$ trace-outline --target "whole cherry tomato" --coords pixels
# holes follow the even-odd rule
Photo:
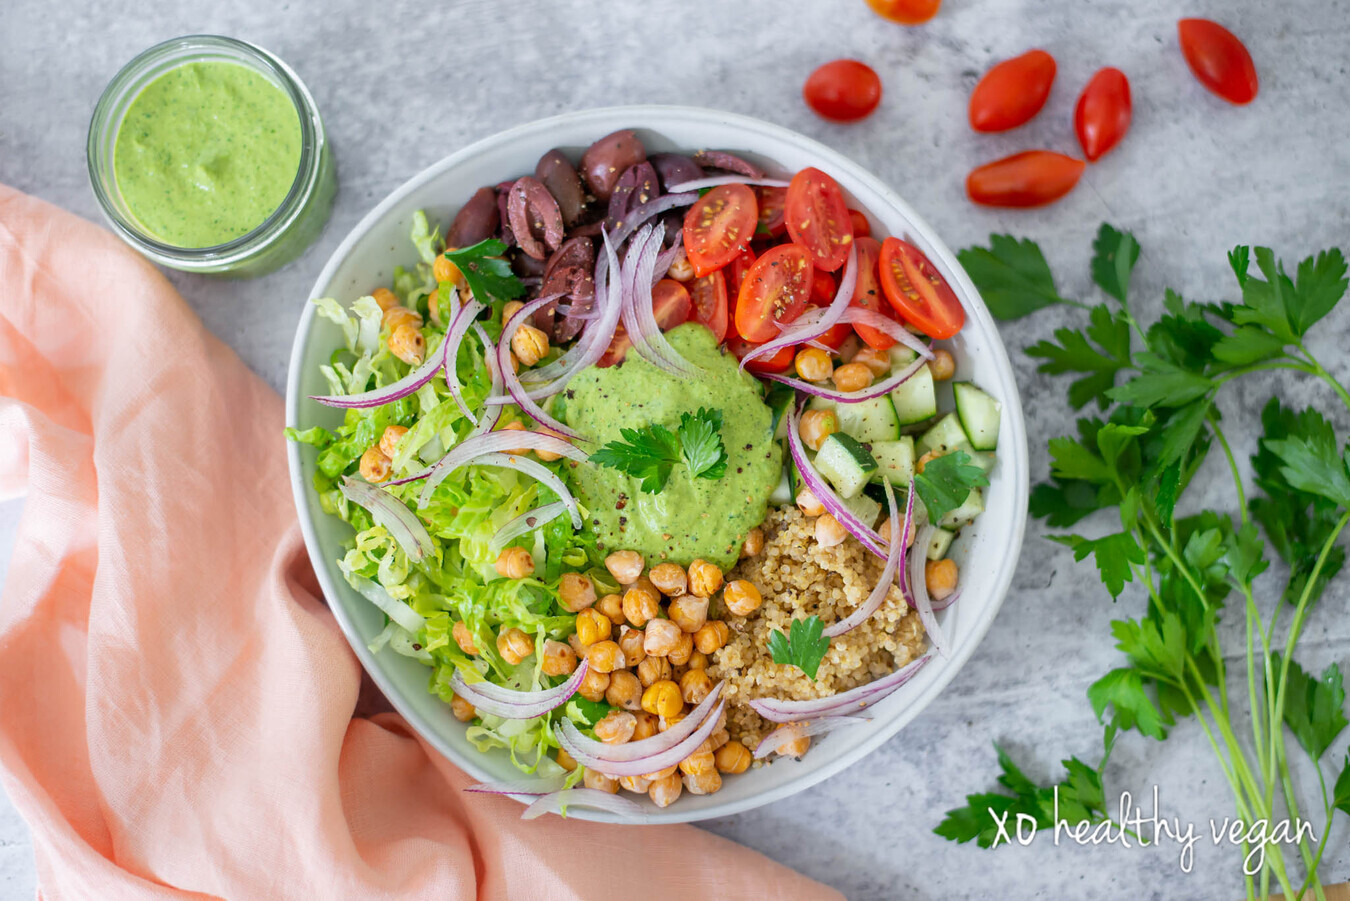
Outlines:
[[[1034,49],[1022,55],[999,63],[989,70],[977,84],[971,96],[969,108],[969,120],[973,129],[980,132],[997,132],[1014,128],[1027,122],[1039,112],[1048,98],[1057,70],[1056,62],[1050,54],[1040,49]]]
[[[936,15],[941,5],[941,0],[866,0],[872,10],[883,17],[903,25],[915,25],[927,22]]]
[[[1084,162],[1062,154],[1044,150],[1033,150],[1016,154],[978,167],[968,175],[966,183],[967,193],[971,200],[982,205],[1005,207],[1033,207],[1050,203],[1067,194],[1076,184],[1086,166]]]
[[[1088,83],[1078,101],[1075,112],[1075,130],[1088,161],[1095,161],[1115,147],[1125,135],[1131,122],[1132,104],[1128,79],[1119,69],[1108,67],[1098,71]]]
[[[1207,19],[1183,19],[1178,22],[1179,42],[1187,63],[1198,80],[1212,92],[1234,104],[1241,105],[1251,102],[1258,93],[1258,76],[1249,52],[1243,43],[1223,26]]]
[[[850,122],[861,120],[873,112],[881,100],[882,88],[880,78],[872,68],[857,60],[841,59],[824,64],[811,73],[803,86],[803,96],[808,105],[820,116],[831,121]]]

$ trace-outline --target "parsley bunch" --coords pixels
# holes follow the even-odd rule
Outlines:
[[[1142,324],[1130,304],[1130,280],[1141,249],[1132,235],[1103,224],[1093,247],[1092,278],[1111,300],[1091,306],[1060,296],[1042,252],[1033,242],[994,235],[988,248],[972,248],[959,255],[997,317],[1015,318],[1052,304],[1072,304],[1088,310],[1082,328],[1063,328],[1028,349],[1045,373],[1074,375],[1067,396],[1075,410],[1095,403],[1098,411],[1078,419],[1077,434],[1050,440],[1051,478],[1031,493],[1030,513],[1064,529],[1105,510],[1118,526],[1097,538],[1069,532],[1050,537],[1072,549],[1077,560],[1092,558],[1113,600],[1133,584],[1143,589],[1143,613],[1112,622],[1113,637],[1125,659],[1088,688],[1088,698],[1104,729],[1105,755],[1095,770],[1071,758],[1060,798],[1076,799],[1079,810],[1060,819],[1102,819],[1101,770],[1118,736],[1131,730],[1162,742],[1179,719],[1197,717],[1234,795],[1238,815],[1248,822],[1301,816],[1290,775],[1288,735],[1317,768],[1324,819],[1320,842],[1301,840],[1302,885],[1277,843],[1269,846],[1259,880],[1247,876],[1248,896],[1268,896],[1272,874],[1287,898],[1309,890],[1324,898],[1317,871],[1337,809],[1350,814],[1350,756],[1340,765],[1326,753],[1347,725],[1342,675],[1335,663],[1314,677],[1293,656],[1308,616],[1346,558],[1338,540],[1350,516],[1350,449],[1319,408],[1291,409],[1274,396],[1264,407],[1250,486],[1244,482],[1223,428],[1215,397],[1230,382],[1257,371],[1286,370],[1320,379],[1350,409],[1350,394],[1309,351],[1304,338],[1346,294],[1348,269],[1340,250],[1327,250],[1301,261],[1292,277],[1268,248],[1238,246],[1228,255],[1241,300],[1216,303],[1188,301],[1169,289],[1157,321]],[[1022,810],[1053,826],[1045,789],[1030,783],[1000,751],[1005,793],[970,795],[967,807],[951,811],[936,831],[950,840],[992,842],[990,811]],[[1202,464],[1217,446],[1232,476],[1234,508],[1178,515],[1178,504]],[[1245,646],[1225,649],[1218,626],[1225,613],[1245,621]],[[1270,567],[1269,548],[1289,570],[1283,591],[1269,591],[1256,580]],[[1227,650],[1245,662],[1245,677],[1229,679]],[[1249,737],[1235,726],[1250,720]]]
[[[641,490],[646,493],[658,493],[663,490],[675,465],[683,463],[692,478],[721,479],[727,471],[728,456],[721,438],[723,415],[721,409],[700,408],[695,414],[682,413],[680,424],[674,432],[662,424],[652,424],[640,429],[620,429],[623,441],[611,441],[588,457],[595,464],[613,468],[641,481]]]

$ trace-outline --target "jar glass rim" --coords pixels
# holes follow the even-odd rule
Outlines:
[[[324,134],[315,102],[300,78],[287,64],[263,48],[243,40],[217,35],[184,35],[161,42],[137,54],[114,75],[97,102],[90,123],[86,150],[90,181],[97,200],[106,217],[123,238],[153,257],[176,263],[226,265],[249,258],[281,234],[300,216],[317,182]],[[295,176],[285,198],[265,220],[246,233],[221,244],[195,248],[172,245],[155,238],[131,215],[126,215],[112,195],[119,190],[112,169],[112,149],[128,109],[146,86],[173,68],[215,55],[222,61],[248,66],[282,89],[293,103],[301,128],[301,153]]]

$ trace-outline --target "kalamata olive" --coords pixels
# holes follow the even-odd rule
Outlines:
[[[498,237],[509,247],[516,246],[517,242],[509,220],[508,195],[511,182],[496,185],[495,192],[495,199],[499,214],[498,218],[500,226]]]
[[[626,169],[616,184],[608,204],[607,228],[614,230],[625,220],[630,212],[654,198],[659,192],[657,174],[650,162],[644,161]]]
[[[494,236],[497,231],[500,219],[495,190],[490,187],[484,187],[477,190],[458,212],[446,234],[446,247],[457,248],[470,246]]]
[[[524,176],[514,182],[507,195],[508,220],[517,242],[524,252],[539,260],[546,259],[550,250],[556,250],[563,240],[564,232],[561,214],[557,202],[540,181],[530,176]],[[536,233],[542,233],[543,243],[536,237]]]
[[[649,161],[653,166],[658,174],[663,188],[668,191],[675,185],[703,178],[704,174],[702,168],[690,158],[681,154],[667,153],[658,153],[650,156]]]
[[[700,150],[694,154],[693,160],[704,168],[714,168],[719,169],[753,178],[764,178],[764,170],[752,163],[740,157],[725,151],[709,150]]]
[[[586,184],[598,200],[607,203],[619,178],[627,168],[645,160],[646,155],[644,146],[632,130],[626,129],[615,132],[600,139],[591,145],[584,154],[581,161],[581,173]]]
[[[511,268],[516,275],[523,278],[539,278],[545,273],[546,261],[532,257],[519,248],[515,248],[510,254]]]
[[[557,293],[565,295],[568,304],[578,312],[588,311],[593,303],[595,292],[594,274],[595,260],[593,242],[587,237],[573,237],[566,240],[549,259],[540,289],[540,296]],[[555,304],[549,304],[538,312],[548,310],[548,315],[542,325],[537,315],[535,326],[544,330],[551,324],[554,338],[558,343],[570,340],[579,333],[584,324],[582,318],[568,317],[552,322]]]
[[[548,190],[556,200],[564,222],[568,226],[574,225],[579,218],[585,203],[585,195],[581,180],[574,166],[561,150],[556,148],[543,155],[536,166],[535,176]]]

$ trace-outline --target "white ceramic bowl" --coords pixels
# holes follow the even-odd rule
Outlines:
[[[953,553],[961,564],[962,597],[939,617],[951,643],[950,658],[936,657],[907,685],[873,708],[871,723],[824,735],[800,761],[781,760],[727,780],[719,793],[684,797],[664,810],[642,798],[648,823],[690,821],[738,813],[796,793],[847,767],[890,738],[929,704],[965,663],[992,622],[1010,584],[1022,542],[1028,498],[1027,450],[1023,418],[1013,373],[991,317],[952,253],[896,192],[849,159],[819,143],[767,122],[723,112],[685,107],[637,106],[588,110],[533,122],[479,141],[451,155],[407,181],[366,216],[335,251],[315,283],[312,297],[331,296],[346,304],[391,280],[394,266],[416,261],[408,236],[413,212],[425,208],[433,221],[446,222],[475,189],[531,172],[541,154],[557,146],[577,157],[595,139],[621,128],[635,128],[649,151],[709,148],[737,152],[783,174],[814,165],[833,175],[850,199],[850,205],[868,212],[875,233],[901,235],[925,252],[960,296],[969,318],[953,345],[959,377],[972,379],[1003,403],[998,462],[991,475],[986,512],[963,532]],[[291,444],[288,451],[293,490],[307,548],[330,606],[365,669],[412,726],[446,757],[481,781],[519,778],[505,753],[481,754],[464,739],[465,726],[452,717],[449,707],[428,692],[428,669],[389,650],[371,654],[366,643],[383,628],[383,614],[346,584],[335,563],[352,531],[345,523],[322,512],[312,486],[316,455],[311,447]],[[327,392],[317,368],[343,340],[338,328],[306,307],[293,346],[286,396],[287,423],[299,428],[340,423],[341,414],[306,399]],[[573,808],[571,816],[623,823],[624,817]]]

